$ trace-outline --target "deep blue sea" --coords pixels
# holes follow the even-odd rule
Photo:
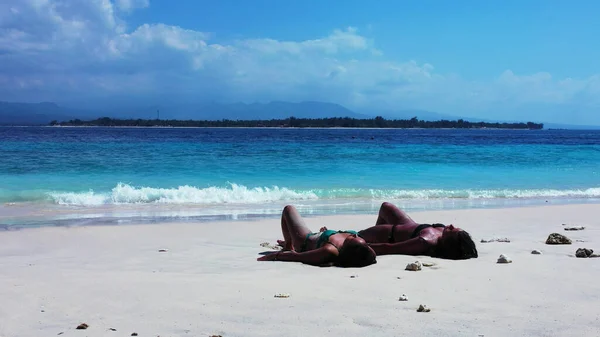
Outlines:
[[[426,209],[500,207],[550,203],[595,202],[600,201],[600,131],[565,130],[342,129],[242,128],[78,128],[56,127],[0,127],[0,226],[51,225],[65,223],[116,222],[251,218],[277,215],[285,204],[295,204],[306,214],[375,213],[382,201],[392,201],[409,210]]]

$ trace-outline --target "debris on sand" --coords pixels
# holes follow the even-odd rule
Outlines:
[[[586,228],[583,226],[571,226],[567,227],[564,227],[564,230],[567,231],[574,231],[583,230]],[[565,226],[565,224],[562,225]]]
[[[481,241],[479,242],[483,243],[500,242],[506,243],[510,243],[511,242],[509,238],[503,237],[505,238],[499,238],[481,239]]]
[[[561,234],[557,233],[551,233],[548,237],[546,241],[546,244],[554,245],[561,244],[570,244],[573,242],[569,238]]]
[[[584,248],[580,248],[576,250],[576,257],[580,258],[599,257],[600,257],[600,254],[594,254],[593,250],[592,249]]]
[[[417,310],[417,312],[429,312],[432,310],[426,306],[421,304]]]
[[[168,249],[166,249],[162,248],[164,249],[159,249],[158,252],[168,252]]]
[[[541,255],[543,253],[539,250],[532,250],[531,254],[537,255]]]
[[[75,328],[78,330],[84,330],[88,328],[89,326],[89,325],[85,323],[82,323]]]
[[[416,261],[412,263],[410,263],[406,266],[405,270],[412,271],[418,271],[422,270],[422,264],[420,261]]]
[[[268,242],[264,242],[259,244],[261,245],[259,246],[273,250],[282,250],[283,247],[282,247],[278,245],[273,245]]]
[[[407,295],[403,294],[399,297],[399,301],[408,301]]]
[[[274,295],[275,298],[289,298],[290,296],[290,294],[288,293],[279,293]]]
[[[497,262],[498,263],[512,263],[512,261],[507,255],[503,254],[501,254],[498,259]]]

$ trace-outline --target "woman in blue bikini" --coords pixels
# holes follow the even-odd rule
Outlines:
[[[358,232],[358,235],[366,240],[378,255],[394,254],[411,255],[424,255],[455,260],[462,259],[477,258],[478,254],[475,244],[469,234],[465,231],[452,225],[447,226],[440,224],[418,224],[396,206],[385,201],[380,208],[376,225]]]
[[[339,231],[329,230],[323,227],[319,232],[314,233],[309,230],[295,207],[288,205],[283,210],[281,220],[281,227],[284,239],[278,243],[284,248],[280,251],[258,258],[259,261],[280,261],[301,262],[306,264],[322,266],[333,265],[344,267],[363,267],[376,263],[376,253],[356,231]]]

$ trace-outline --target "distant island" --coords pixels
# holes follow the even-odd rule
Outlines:
[[[347,117],[317,118],[298,118],[292,117],[285,119],[257,120],[174,120],[152,119],[117,119],[105,117],[87,121],[76,119],[64,122],[52,121],[50,126],[89,126],[112,127],[235,127],[266,127],[323,128],[458,128],[462,129],[477,128],[510,129],[533,129],[538,130],[543,128],[544,124],[531,122],[523,123],[504,123],[470,122],[462,119],[452,120],[424,121],[414,117],[410,119],[399,119],[389,120],[379,116],[371,119],[359,119]]]

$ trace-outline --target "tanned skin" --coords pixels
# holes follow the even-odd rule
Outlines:
[[[288,205],[283,210],[281,220],[281,228],[284,239],[277,242],[283,247],[282,251],[266,255],[256,259],[259,261],[279,261],[300,262],[312,265],[325,265],[333,262],[339,254],[338,248],[341,248],[347,240],[355,240],[364,241],[363,239],[352,234],[348,233],[337,233],[330,236],[327,244],[323,244],[320,248],[316,248],[318,237],[314,235],[307,238],[308,234],[312,233],[309,228],[305,225],[304,221],[297,210],[294,206]],[[306,245],[303,252],[302,250],[306,240]],[[323,227],[320,231],[323,231],[327,229]]]
[[[381,206],[375,226],[366,229],[359,232],[359,235],[366,240],[378,255],[394,254],[409,255],[432,255],[433,248],[442,241],[451,237],[462,230],[452,225],[441,228],[428,227],[420,231],[419,235],[414,238],[410,238],[418,224],[403,211],[396,206],[385,201]],[[390,234],[393,238],[393,243],[390,243]]]

